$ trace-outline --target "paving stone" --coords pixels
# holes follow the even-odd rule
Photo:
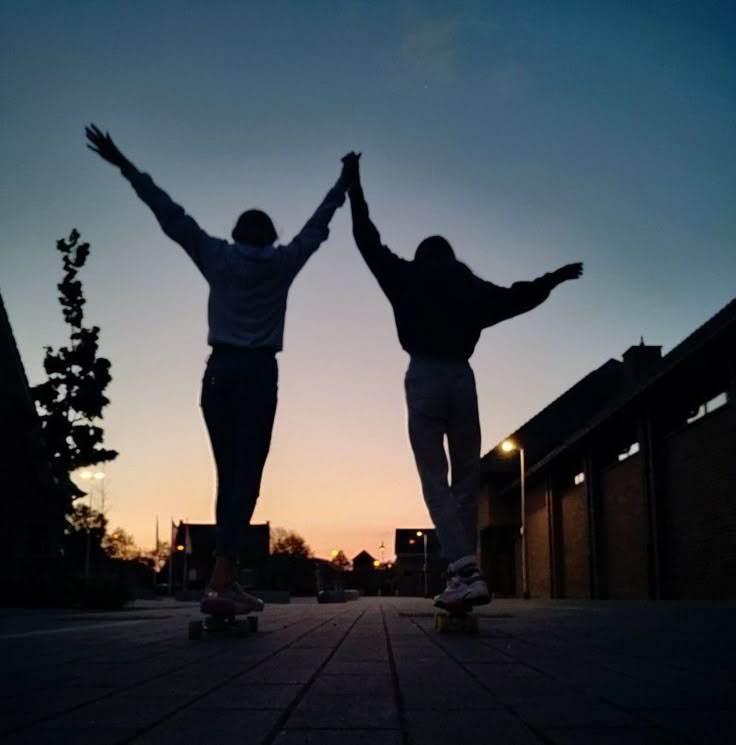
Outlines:
[[[732,709],[716,710],[650,710],[641,712],[641,717],[658,725],[662,728],[675,735],[686,738],[699,745],[722,745],[733,740],[733,734],[736,730],[736,707]]]
[[[281,710],[285,709],[296,699],[303,687],[302,685],[288,684],[283,685],[268,684],[246,685],[234,687],[226,685],[192,703],[193,708],[212,709],[270,709]]]
[[[414,742],[423,745],[446,745],[450,743],[493,743],[493,745],[542,745],[543,740],[538,737],[522,722],[507,711],[468,711],[456,712],[449,716],[445,712],[419,711],[408,711],[406,715],[410,732]]]
[[[69,729],[58,730],[33,727],[16,734],[3,737],[3,745],[59,745],[69,743],[76,745],[116,745],[127,742],[135,735],[136,731],[132,729],[113,729],[95,728]]]
[[[98,728],[132,728],[137,729],[149,726],[165,716],[190,703],[191,699],[185,696],[170,696],[150,697],[123,695],[115,695],[55,717],[42,724],[43,727],[57,729],[78,729],[83,727]]]
[[[663,730],[651,728],[577,728],[573,729],[553,729],[544,731],[545,739],[554,745],[685,745],[685,741],[675,737]]]
[[[503,699],[510,698],[516,699],[526,697],[554,696],[561,693],[561,687],[559,682],[539,672],[527,667],[519,665],[468,664],[464,666],[493,694]]]
[[[330,661],[323,670],[323,674],[334,675],[390,675],[390,667],[388,662],[384,661],[341,661],[335,656]]]
[[[252,710],[219,710],[216,716],[209,716],[202,709],[186,709],[167,719],[133,740],[136,745],[223,745],[258,745],[263,742],[277,723],[282,713],[278,711]]]
[[[381,696],[393,695],[393,681],[391,676],[387,674],[381,675],[340,675],[328,674],[323,671],[309,690],[312,695],[359,695],[370,696],[377,695]]]
[[[441,679],[415,679],[409,683],[406,679],[400,679],[400,688],[403,704],[406,709],[457,710],[490,709],[504,708],[504,704],[485,689],[471,681],[453,682],[447,682]]]
[[[399,720],[393,694],[377,695],[368,697],[362,694],[314,694],[310,691],[304,697],[286,722],[285,728],[315,728],[326,729],[344,728],[399,729]]]
[[[400,732],[388,730],[360,730],[352,728],[348,730],[330,729],[306,730],[284,730],[279,733],[273,745],[402,745],[403,741]]]
[[[582,726],[632,726],[641,724],[641,720],[631,713],[582,695],[553,696],[531,699],[516,703],[513,707],[514,712],[527,723],[540,728]]]

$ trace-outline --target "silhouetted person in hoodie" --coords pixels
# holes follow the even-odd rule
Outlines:
[[[263,602],[246,593],[238,583],[238,561],[245,532],[255,508],[265,461],[268,453],[276,407],[278,371],[276,355],[282,348],[284,325],[288,291],[296,275],[329,234],[328,225],[337,208],[344,203],[346,184],[342,174],[298,235],[286,246],[274,246],[277,236],[270,218],[259,210],[248,210],[238,218],[230,241],[211,237],[147,175],[138,171],[109,138],[93,125],[85,129],[89,148],[117,167],[152,211],[166,235],[183,247],[208,282],[208,342],[212,348],[202,384],[201,404],[216,463],[217,477],[215,566],[202,602],[203,613],[262,610]]]
[[[519,282],[506,289],[476,277],[468,267],[457,260],[450,244],[441,236],[432,236],[420,242],[413,261],[402,259],[381,243],[380,234],[370,219],[360,180],[358,156],[352,153],[344,158],[355,240],[363,258],[392,305],[400,344],[411,357],[405,380],[409,434],[428,510],[436,527],[443,554],[449,562],[447,588],[434,599],[437,606],[448,609],[490,602],[487,584],[479,572],[475,556],[477,528],[476,499],[480,460],[480,429],[475,380],[469,361],[483,329],[537,307],[559,283],[582,276],[582,263],[570,264],[530,282]],[[453,483],[448,483],[448,465],[443,438],[447,437]]]

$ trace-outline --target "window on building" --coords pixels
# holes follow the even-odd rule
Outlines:
[[[574,484],[577,485],[584,483],[585,479],[585,477],[584,472],[578,472],[574,477]]]
[[[620,462],[625,460],[635,454],[639,452],[640,446],[638,442],[634,442],[627,448],[622,451],[618,456],[618,461]]]
[[[726,392],[722,392],[701,405],[689,413],[687,420],[686,420],[688,424],[695,422],[706,415],[724,406],[728,403],[728,397]]]

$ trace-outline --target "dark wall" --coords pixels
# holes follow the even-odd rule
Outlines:
[[[733,405],[728,405],[668,436],[663,443],[662,476],[664,491],[661,501],[664,552],[663,589],[666,596],[678,598],[736,597],[736,411]]]
[[[605,557],[606,595],[612,598],[624,598],[647,597],[649,592],[648,553],[648,509],[643,486],[642,460],[640,454],[636,454],[621,462],[603,469],[600,479],[601,490],[600,503],[602,528],[600,549]]]

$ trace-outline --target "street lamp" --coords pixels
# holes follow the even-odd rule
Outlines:
[[[520,459],[520,477],[521,527],[520,531],[521,535],[522,580],[522,594],[524,599],[529,599],[528,580],[526,525],[525,492],[525,457],[524,448],[517,443],[511,440],[505,440],[501,445],[502,451],[509,453],[518,450]]]
[[[85,567],[84,571],[85,585],[89,582],[91,559],[91,547],[90,524],[90,520],[92,516],[93,502],[93,490],[90,485],[89,496],[89,513],[87,521],[87,531],[85,553]],[[79,477],[84,480],[91,480],[100,481],[104,479],[105,475],[102,471],[93,472],[88,470],[80,472]],[[100,514],[104,516],[104,486],[103,484],[102,499],[102,509]]]
[[[419,530],[416,533],[417,537],[423,537],[423,541],[424,561],[423,565],[424,585],[424,597],[428,597],[428,583],[427,550],[427,536],[426,532]]]

